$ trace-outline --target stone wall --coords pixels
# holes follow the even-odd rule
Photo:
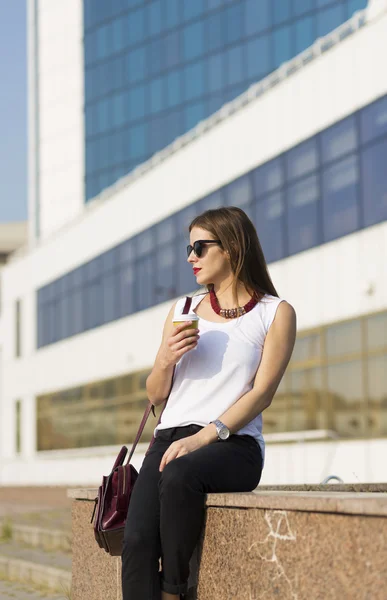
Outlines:
[[[190,599],[205,600],[325,600],[385,600],[387,585],[387,494],[381,485],[378,492],[339,491],[346,487],[324,486],[324,491],[309,486],[308,491],[280,490],[263,490],[246,493],[208,495],[205,527],[201,543],[191,562]],[[72,600],[121,600],[120,581],[120,558],[111,557],[97,546],[90,521],[97,490],[72,490],[68,493],[73,499],[73,579]]]

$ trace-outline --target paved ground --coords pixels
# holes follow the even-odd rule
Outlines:
[[[0,521],[2,516],[18,525],[25,525],[54,530],[60,530],[68,532],[71,532],[71,508],[63,508],[61,509],[48,509],[44,510],[40,509],[32,512],[18,512],[14,511],[12,512],[3,510],[3,515],[0,509]]]
[[[5,517],[15,524],[24,524],[53,529],[71,530],[71,499],[67,498],[67,492],[68,486],[64,487],[0,487],[0,519]],[[49,552],[36,548],[28,548],[20,544],[3,540],[0,545],[0,553],[4,556],[13,557],[60,568],[71,571],[71,555],[56,551]],[[55,593],[33,588],[19,582],[11,582],[0,579],[0,600],[67,600],[69,595]]]
[[[67,487],[0,487],[0,519],[5,516],[15,523],[35,526],[46,528],[71,531],[71,508],[72,500],[67,497]]]
[[[41,599],[50,600],[67,600],[67,597],[64,595],[46,595],[42,592],[37,591],[32,589],[28,587],[23,584],[15,582],[9,582],[0,580],[0,600],[43,600]]]
[[[0,554],[9,558],[19,559],[31,562],[71,571],[71,555],[55,550],[51,551],[47,551],[37,548],[30,548],[11,541],[12,542],[2,542],[0,545]]]
[[[64,509],[71,510],[71,499],[67,498],[67,492],[68,486],[64,487],[51,486],[53,487],[0,487],[0,517],[6,515],[14,515],[24,513],[38,513],[44,511],[56,509]]]

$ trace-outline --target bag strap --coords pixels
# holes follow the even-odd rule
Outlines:
[[[130,452],[127,464],[129,464],[132,457],[134,453],[136,447],[140,439],[149,416],[150,412],[152,411],[155,417],[154,405],[149,401],[148,405],[146,409]],[[188,314],[192,303],[192,298],[187,295],[186,299],[182,314]],[[169,393],[159,417],[156,427],[157,427],[161,420],[161,418],[166,406],[170,392]],[[148,452],[155,440],[155,438],[153,435],[147,451]],[[173,382],[174,372],[173,372],[171,384],[171,390]]]

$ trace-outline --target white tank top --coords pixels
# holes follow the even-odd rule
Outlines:
[[[155,437],[160,429],[196,424],[204,427],[218,418],[240,398],[253,388],[255,376],[261,360],[265,338],[282,299],[266,294],[258,304],[247,314],[227,322],[214,322],[199,318],[199,329],[200,337],[197,347],[184,355],[176,365],[171,392],[160,423],[155,429]],[[249,435],[255,438],[261,449],[264,458],[265,445],[262,433],[262,413],[235,433],[242,435]],[[182,314],[186,298],[182,298],[176,304],[174,319]],[[192,313],[206,294],[200,294],[192,298],[191,312]]]

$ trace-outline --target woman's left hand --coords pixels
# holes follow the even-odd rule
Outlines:
[[[159,471],[162,472],[165,466],[174,459],[185,455],[196,450],[205,445],[202,439],[196,434],[183,438],[172,443],[166,451],[163,456],[160,464]]]

